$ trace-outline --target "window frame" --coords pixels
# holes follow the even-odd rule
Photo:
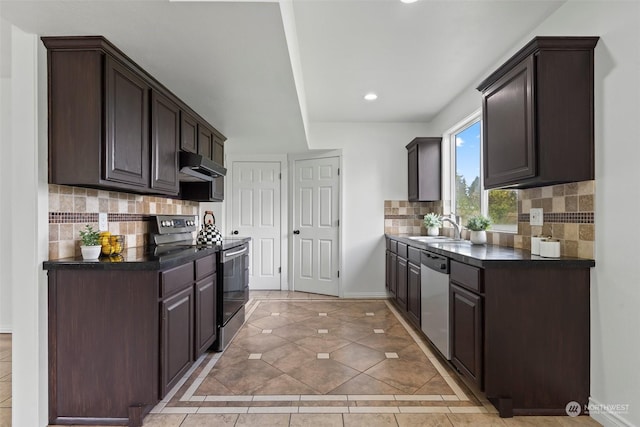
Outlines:
[[[447,198],[443,200],[443,215],[449,215],[456,212],[456,135],[462,132],[476,123],[480,123],[480,137],[481,141],[480,160],[480,172],[479,177],[481,189],[480,204],[480,213],[485,216],[488,216],[489,206],[489,190],[485,189],[484,182],[484,152],[482,148],[483,126],[482,113],[482,109],[478,109],[451,127],[443,133],[442,143],[443,145],[443,196]],[[517,224],[515,229],[504,229],[492,227],[492,231],[504,233],[517,234]]]

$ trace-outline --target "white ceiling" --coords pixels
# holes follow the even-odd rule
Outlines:
[[[394,0],[284,0],[277,2],[170,1],[164,0],[130,1],[24,1],[0,0],[0,16],[26,31],[42,35],[103,35],[163,83],[228,137],[233,151],[268,152],[295,152],[306,150],[305,122],[427,122],[462,90],[483,78],[482,74],[529,32],[561,5],[566,0],[491,0],[447,1],[425,0],[406,5]],[[361,97],[370,90],[379,94],[377,102],[365,102]]]

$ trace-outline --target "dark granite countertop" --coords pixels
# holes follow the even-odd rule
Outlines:
[[[102,257],[97,260],[84,260],[80,257],[75,257],[44,261],[43,266],[44,270],[61,269],[122,270],[164,270],[170,268],[214,254],[220,251],[233,248],[251,240],[251,238],[224,238],[222,245],[214,246],[199,245],[193,246],[176,246],[173,251],[159,255],[155,254],[153,247],[139,247],[127,248],[120,257]]]
[[[469,241],[426,243],[415,240],[403,235],[392,235],[386,234],[386,237],[393,239],[417,248],[430,251],[460,262],[482,268],[507,267],[535,267],[533,266],[564,268],[587,268],[595,266],[595,260],[568,257],[552,258],[547,258],[531,254],[530,251],[493,245],[472,245]]]

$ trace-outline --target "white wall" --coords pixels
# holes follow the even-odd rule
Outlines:
[[[640,239],[640,229],[634,225],[632,217],[640,212],[640,193],[637,186],[640,181],[640,144],[637,125],[640,114],[640,2],[593,1],[589,2],[573,1],[566,3],[523,40],[514,43],[513,50],[504,54],[506,59],[536,35],[596,35],[601,37],[595,51],[596,211],[596,267],[592,270],[591,325],[591,388],[592,404],[629,404],[628,413],[598,413],[591,411],[593,417],[606,425],[640,425],[640,370],[637,365],[640,358],[640,342],[637,331],[640,325],[640,267],[637,244]],[[429,124],[440,133],[480,105],[480,94],[470,86]],[[479,81],[502,62],[478,77]]]
[[[8,223],[11,227],[3,229],[2,244],[11,250],[11,271],[6,275],[12,288],[11,306],[21,308],[12,312],[13,343],[12,386],[12,426],[47,426],[48,397],[47,362],[47,292],[46,275],[42,268],[42,262],[47,258],[48,246],[48,223],[47,160],[46,51],[35,35],[25,33],[16,27],[11,27],[11,65],[10,96],[11,126],[8,135],[3,131],[2,174],[3,186],[1,214],[3,223]]]
[[[0,242],[6,242],[8,238],[11,228],[8,218],[8,212],[10,208],[8,201],[8,192],[11,187],[9,174],[11,162],[11,146],[9,142],[11,138],[11,26],[5,21],[0,18]],[[11,277],[11,252],[5,244],[0,244],[0,333],[12,332],[12,314],[11,303],[12,297],[10,275]]]
[[[309,127],[309,144],[311,149],[342,149],[342,225],[341,294],[345,297],[365,297],[386,296],[384,285],[385,252],[384,233],[384,200],[407,200],[407,156],[405,146],[416,136],[432,136],[424,124],[412,123],[311,123]]]

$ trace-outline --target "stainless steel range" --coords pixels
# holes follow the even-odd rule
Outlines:
[[[249,255],[248,239],[236,238],[225,238],[216,257],[217,285],[217,318],[218,338],[214,344],[214,349],[221,352],[233,338],[245,321],[245,305],[248,301]],[[206,245],[198,245],[195,241],[195,234],[198,224],[197,217],[190,215],[158,215],[153,217],[150,226],[150,241],[154,255],[161,259],[180,258],[211,247]]]

